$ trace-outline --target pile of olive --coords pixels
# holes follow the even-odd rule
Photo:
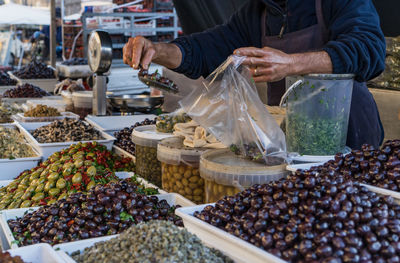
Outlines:
[[[10,77],[6,72],[0,71],[0,86],[12,86],[17,85],[18,82],[14,79],[10,78]]]
[[[30,207],[55,203],[58,200],[78,191],[86,192],[92,188],[97,184],[104,184],[118,180],[113,171],[131,170],[131,160],[127,158],[122,158],[108,151],[105,146],[94,143],[85,143],[73,145],[67,149],[55,153],[47,160],[36,167],[29,170],[25,171],[8,185],[0,189],[0,209],[6,209]]]
[[[47,105],[38,105],[35,107],[30,109],[24,113],[24,116],[27,117],[50,117],[59,116],[61,115],[59,111],[55,108],[46,106]]]
[[[135,155],[135,145],[132,141],[131,136],[134,128],[141,126],[152,125],[153,125],[157,122],[154,120],[150,120],[146,118],[144,121],[140,122],[136,122],[133,126],[124,128],[118,132],[115,132],[114,136],[116,137],[115,145],[132,154]]]
[[[55,72],[52,68],[48,67],[45,63],[39,62],[35,60],[23,67],[19,70],[14,72],[13,74],[19,78],[24,79],[50,79],[55,78]]]
[[[139,175],[148,181],[154,184],[159,187],[163,186],[162,185],[161,172],[161,165],[157,158],[157,148],[149,146],[143,146],[136,143],[136,171],[138,175]]]
[[[178,193],[182,195],[188,199],[194,202],[199,204],[204,203],[204,179],[200,177],[199,170],[198,168],[188,165],[182,164],[178,165],[168,164],[161,161],[162,171],[162,188],[168,192],[173,192]]]
[[[40,98],[46,96],[50,96],[50,94],[38,87],[30,84],[25,83],[27,84],[19,85],[15,88],[9,89],[4,92],[3,97],[6,98]]]
[[[205,202],[210,203],[216,202],[220,199],[225,196],[229,196],[234,195],[240,191],[239,189],[233,186],[219,184],[214,181],[209,180],[205,180],[205,189],[204,187],[205,195]]]
[[[370,145],[363,145],[361,150],[352,150],[348,155],[336,154],[335,159],[330,161],[319,167],[314,167],[308,171],[298,171],[298,173],[303,173],[307,175],[316,172],[333,174],[342,174],[353,180],[363,183],[372,185],[394,191],[400,191],[400,140],[391,140],[384,143],[381,149],[376,149]]]
[[[88,63],[87,59],[83,58],[73,58],[66,60],[61,63],[63,65],[71,66],[80,65],[88,65]]]
[[[29,213],[20,218],[13,220],[8,220],[8,224],[14,234],[15,239],[22,245],[28,245],[43,242],[53,244],[75,241],[83,239],[98,237],[120,233],[128,228],[132,225],[142,222],[146,222],[154,219],[171,221],[178,226],[183,226],[182,220],[175,215],[175,208],[179,206],[170,206],[166,200],[159,200],[157,196],[147,196],[136,193],[136,185],[130,183],[124,180],[118,183],[112,183],[106,186],[99,185],[92,189],[86,194],[80,193],[76,193],[51,205],[44,206],[32,213]]]
[[[307,176],[301,175],[296,175],[263,185],[255,185],[248,189],[233,196],[225,197],[217,202],[214,206],[207,206],[201,211],[193,214],[198,218],[235,236],[290,262],[400,262],[400,207],[391,196],[381,196],[370,191],[358,183],[347,179],[342,175],[333,176],[329,174],[322,174],[312,173]]]
[[[82,141],[101,140],[102,138],[99,131],[95,129],[92,125],[86,123],[80,120],[66,118],[64,119],[55,121],[47,125],[38,128],[32,132],[33,137],[40,143],[66,142],[72,141],[75,142]]]

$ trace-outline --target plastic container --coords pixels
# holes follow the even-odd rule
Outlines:
[[[156,125],[149,125],[135,128],[132,133],[132,140],[136,145],[136,173],[143,178],[159,187],[163,186],[162,185],[161,172],[161,164],[157,158],[157,145],[160,140],[174,136],[172,134],[160,133],[156,131]]]
[[[341,75],[329,74],[331,75],[317,74],[313,74],[305,76],[290,87],[282,98],[281,105],[286,101],[286,131],[287,147],[289,152],[295,152],[301,155],[333,155],[338,152],[342,152],[346,146],[346,142],[353,86],[353,81],[354,75],[349,74]]]
[[[56,251],[48,244],[47,244],[42,243],[38,244],[27,246],[20,248],[9,250],[7,251],[13,256],[20,256],[24,262],[37,263],[64,263],[64,261]]]
[[[23,217],[25,213],[29,213],[35,211],[41,207],[32,207],[30,208],[24,208],[12,209],[4,210],[0,211],[0,225],[1,229],[4,233],[8,244],[11,248],[16,248],[20,246],[16,242],[11,230],[7,222],[8,220]],[[195,205],[194,203],[188,200],[182,196],[178,194],[172,193],[166,193],[168,194],[163,194],[155,195],[161,200],[165,200],[171,205],[179,205],[183,207],[190,207]],[[71,243],[67,242],[66,244]]]
[[[152,120],[157,116],[150,114],[144,114],[140,115],[136,115],[118,116],[95,116],[89,115],[84,119],[95,127],[102,131],[112,134],[121,130],[125,128],[125,127],[129,127],[133,125],[137,122],[141,122],[147,119]]]
[[[286,164],[282,163],[281,165],[271,166],[266,166],[263,164],[251,161],[234,154],[228,149],[219,149],[217,150],[210,150],[203,153],[200,159],[200,175],[205,181],[205,202],[208,203],[215,202],[225,196],[231,196],[255,184],[262,184],[285,177],[288,173],[286,169]]]
[[[168,192],[173,192],[178,193],[190,200],[196,203],[201,204],[205,202],[204,185],[204,179],[200,177],[199,167],[201,154],[207,150],[206,148],[191,148],[183,145],[183,137],[174,137],[161,140],[158,145],[157,152],[157,159],[161,162],[162,174],[162,188]]]
[[[38,148],[31,145],[31,149],[32,148],[36,155],[31,157],[11,159],[0,159],[0,180],[8,180],[13,179],[20,175],[20,173],[26,170],[36,167],[42,159],[42,155],[38,153]],[[15,124],[10,124],[8,125],[1,125],[1,127],[12,128],[19,129],[19,132],[24,136],[28,144],[29,140],[26,134]]]
[[[67,142],[43,143],[39,143],[32,135],[31,132],[40,127],[50,124],[52,122],[41,122],[33,123],[34,122],[21,123],[23,122],[15,124],[20,128],[20,130],[31,144],[35,146],[44,159],[47,159],[51,155],[56,152],[60,151],[63,149],[67,148],[72,145],[78,143],[78,141],[72,142],[73,141]],[[112,136],[104,132],[100,131],[100,134],[103,139],[99,140],[81,141],[82,143],[87,142],[91,142],[95,141],[100,144],[102,144],[107,147],[108,150],[112,150],[113,143],[116,139]]]
[[[79,119],[79,116],[71,112],[61,112],[61,116],[43,117],[25,117],[23,113],[19,113],[15,115],[13,115],[13,119],[19,122],[52,122],[57,120],[61,120],[65,118],[78,119]]]
[[[85,78],[90,76],[94,74],[93,73],[90,68],[89,65],[69,65],[71,66],[65,65],[60,64],[56,66],[58,76],[68,78]]]
[[[61,94],[63,101],[65,104],[66,105],[65,110],[69,112],[75,111],[74,110],[74,106],[72,97],[72,93],[68,91],[62,91]]]
[[[93,93],[92,91],[79,91],[77,92],[73,92],[72,94],[72,98],[74,106],[74,110],[73,112],[77,114],[82,118],[80,119],[84,119],[87,115],[92,113]]]

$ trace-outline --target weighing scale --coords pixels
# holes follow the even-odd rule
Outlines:
[[[102,116],[106,115],[107,111],[107,99],[106,95],[107,89],[107,77],[103,74],[110,69],[112,61],[112,42],[110,37],[108,33],[100,30],[95,31],[91,32],[88,43],[88,62],[91,70],[95,73],[94,77],[93,96],[93,115]]]

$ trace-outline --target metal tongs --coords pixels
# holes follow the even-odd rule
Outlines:
[[[174,82],[160,75],[157,70],[152,74],[148,74],[148,70],[140,69],[138,76],[139,80],[150,87],[160,90],[175,94],[179,92],[179,90]],[[151,75],[155,74],[155,76]]]

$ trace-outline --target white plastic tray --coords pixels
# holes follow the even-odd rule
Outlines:
[[[79,115],[77,115],[71,112],[61,112],[61,116],[45,117],[25,117],[23,113],[19,113],[15,115],[12,116],[12,118],[18,122],[50,122],[58,120],[61,120],[65,118],[69,118],[78,120],[80,118]]]
[[[323,165],[325,163],[306,163],[304,164],[292,164],[287,166],[286,169],[287,170],[291,172],[295,172],[299,169],[304,170],[310,169],[311,167]]]
[[[13,256],[20,256],[24,262],[37,263],[64,263],[64,261],[49,244],[39,243],[41,244],[37,244],[9,250],[7,251]]]
[[[38,152],[38,148],[31,144],[30,145],[31,147],[36,154],[37,155],[33,157],[21,158],[17,158],[12,160],[8,159],[0,159],[0,180],[6,180],[13,179],[19,175],[19,174],[25,170],[33,168],[37,166],[38,162],[42,160],[42,156]],[[26,138],[28,145],[30,141],[22,130],[15,124],[5,124],[1,127],[5,127],[19,129],[20,133]]]
[[[0,95],[3,95],[6,90],[11,89],[16,87],[16,85],[12,86],[0,86]]]
[[[1,102],[4,103],[13,104],[11,103],[21,104],[25,103],[29,100],[42,99],[44,98],[49,99],[53,99],[56,97],[54,96],[43,96],[45,97],[23,98],[7,98],[5,97],[1,98]]]
[[[15,239],[9,226],[8,225],[7,221],[11,219],[15,219],[24,216],[26,211],[33,212],[41,207],[32,207],[30,208],[24,208],[12,209],[4,210],[0,211],[0,226],[5,236],[8,246],[12,249],[20,247],[15,241]],[[155,195],[161,200],[165,200],[171,205],[179,205],[183,207],[194,206],[195,204],[182,196],[178,194],[172,193],[166,193],[168,194],[163,194]],[[64,244],[71,243],[68,242]]]
[[[332,160],[334,159],[334,155],[329,156],[329,155],[322,156],[306,155],[295,155],[291,154],[290,157],[291,158],[293,162],[302,164],[303,163],[324,163],[330,160]],[[344,155],[351,152],[351,150],[350,148],[346,146],[343,152]]]
[[[26,83],[34,85],[39,87],[44,90],[48,92],[54,92],[57,82],[57,80],[56,78],[50,79],[22,79],[16,76],[11,72],[9,72],[7,73],[11,76],[9,77],[16,79],[20,84],[24,84]]]
[[[281,259],[267,252],[220,229],[198,219],[193,216],[194,212],[203,210],[208,205],[215,205],[213,204],[206,204],[190,207],[183,207],[176,210],[176,214],[182,218],[185,226],[188,230],[199,237],[206,245],[214,247],[220,250],[237,262],[248,263],[246,262],[259,263],[272,262],[281,263],[286,262]],[[383,195],[387,195],[391,196],[399,202],[400,202],[400,193],[395,192],[367,185],[364,185],[371,191]]]
[[[153,188],[158,189],[159,193],[162,194],[166,194],[169,193],[165,191],[158,187],[153,184],[150,183],[146,180],[141,177],[137,176],[137,181],[142,184],[147,188]],[[115,174],[118,178],[122,179],[126,179],[131,177],[135,175],[134,174],[133,172],[116,172]]]
[[[46,143],[40,143],[34,138],[30,132],[40,127],[50,124],[51,122],[40,122],[36,123],[17,123],[17,126],[20,127],[22,133],[24,133],[28,141],[37,147],[39,151],[42,155],[45,160],[54,153],[69,147],[71,145],[79,143],[77,142],[68,142]],[[112,150],[112,146],[115,139],[114,137],[104,132],[100,131],[100,135],[105,139],[99,140],[93,140],[106,146],[108,150]],[[92,141],[82,141],[82,143],[87,142],[94,142]]]
[[[119,147],[115,145],[113,145],[113,152],[120,156],[128,158],[131,158],[132,159],[135,164],[136,162],[136,157],[130,153]]]
[[[91,124],[100,130],[104,131],[108,133],[112,133],[117,132],[125,128],[125,127],[129,127],[133,125],[137,122],[141,122],[145,120],[147,118],[151,120],[155,118],[157,116],[153,115],[148,115],[150,114],[146,115],[139,115],[117,116],[109,116],[101,117],[89,115],[85,118],[87,122]]]

